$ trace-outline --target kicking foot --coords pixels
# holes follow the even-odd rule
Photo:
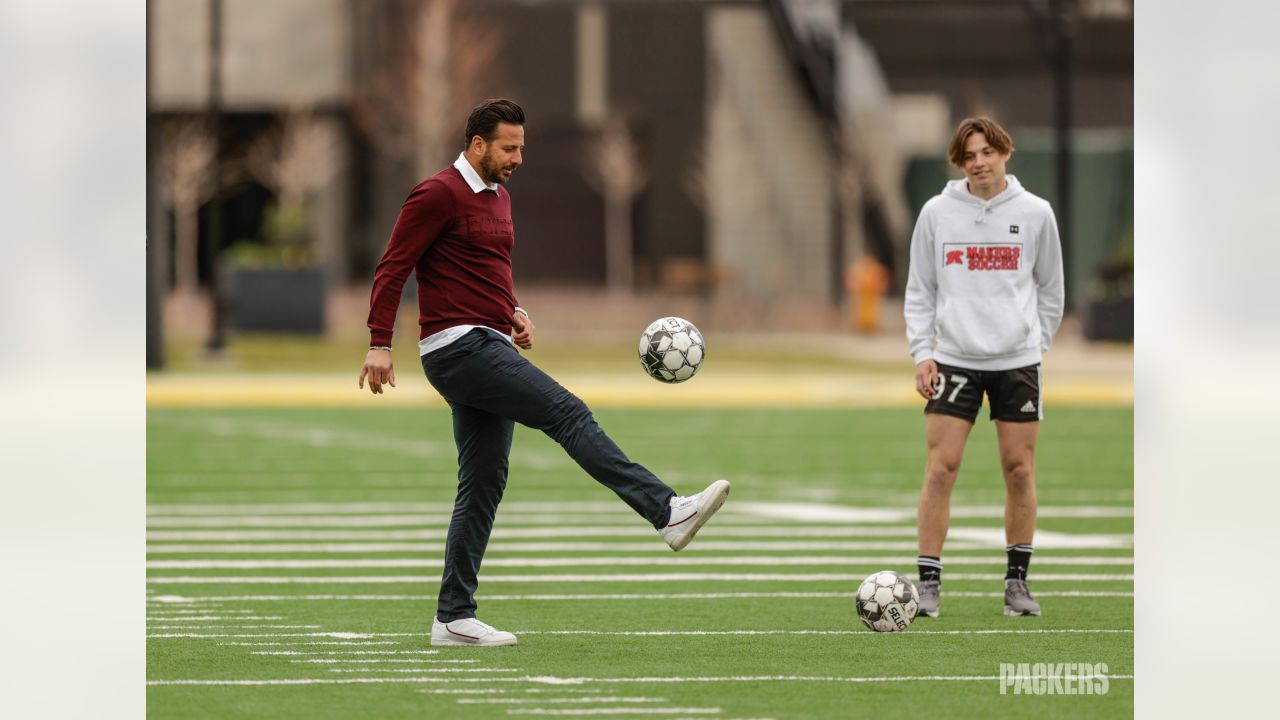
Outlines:
[[[431,635],[431,646],[505,646],[518,644],[516,636],[509,632],[500,631],[485,623],[473,618],[465,618],[443,623],[437,619],[433,620]]]
[[[703,491],[693,496],[677,496],[672,498],[670,502],[671,513],[668,525],[658,531],[673,551],[679,551],[686,547],[703,525],[715,514],[725,501],[730,489],[730,482],[722,479],[714,482]]]

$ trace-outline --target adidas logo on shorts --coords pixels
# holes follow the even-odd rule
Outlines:
[[[1019,409],[1023,412],[1036,412],[1037,408],[1031,400],[1029,400]]]

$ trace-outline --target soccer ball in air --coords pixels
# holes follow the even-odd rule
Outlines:
[[[872,574],[863,581],[857,592],[855,603],[858,615],[867,627],[877,632],[894,632],[905,631],[913,621],[918,611],[919,595],[912,582],[905,576],[893,571],[886,570]]]
[[[646,372],[655,379],[667,383],[678,383],[688,380],[698,371],[705,357],[705,346],[703,336],[692,323],[677,317],[665,317],[652,322],[644,331],[639,342],[639,358]]]

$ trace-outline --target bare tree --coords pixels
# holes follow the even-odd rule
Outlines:
[[[460,9],[459,0],[407,0],[401,5],[406,34],[399,50],[359,93],[356,106],[356,120],[381,152],[393,157],[412,158],[418,177],[427,177],[446,165],[453,148],[462,144],[457,105],[476,102],[495,84],[493,65],[505,37],[501,30]]]
[[[198,285],[198,214],[200,206],[212,197],[215,187],[212,170],[215,148],[214,140],[204,120],[173,120],[162,130],[162,144],[159,161],[165,199],[173,209],[175,218],[175,289],[178,295],[188,298],[195,297]]]
[[[278,129],[260,136],[250,145],[243,159],[244,170],[264,186],[276,192],[281,204],[304,205],[310,195],[330,181],[340,169],[340,137],[333,125],[319,118],[308,108],[291,108],[285,115]]]
[[[630,127],[624,119],[615,117],[603,126],[599,136],[590,149],[584,174],[590,184],[604,198],[605,214],[606,284],[609,292],[629,292],[634,288],[634,244],[632,228],[632,216],[635,199],[646,186],[649,180],[648,174],[641,164],[638,147]]]

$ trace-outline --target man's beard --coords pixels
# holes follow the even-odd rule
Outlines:
[[[484,180],[489,183],[505,184],[501,175],[502,168],[499,163],[495,162],[488,151],[481,159],[480,167]]]

